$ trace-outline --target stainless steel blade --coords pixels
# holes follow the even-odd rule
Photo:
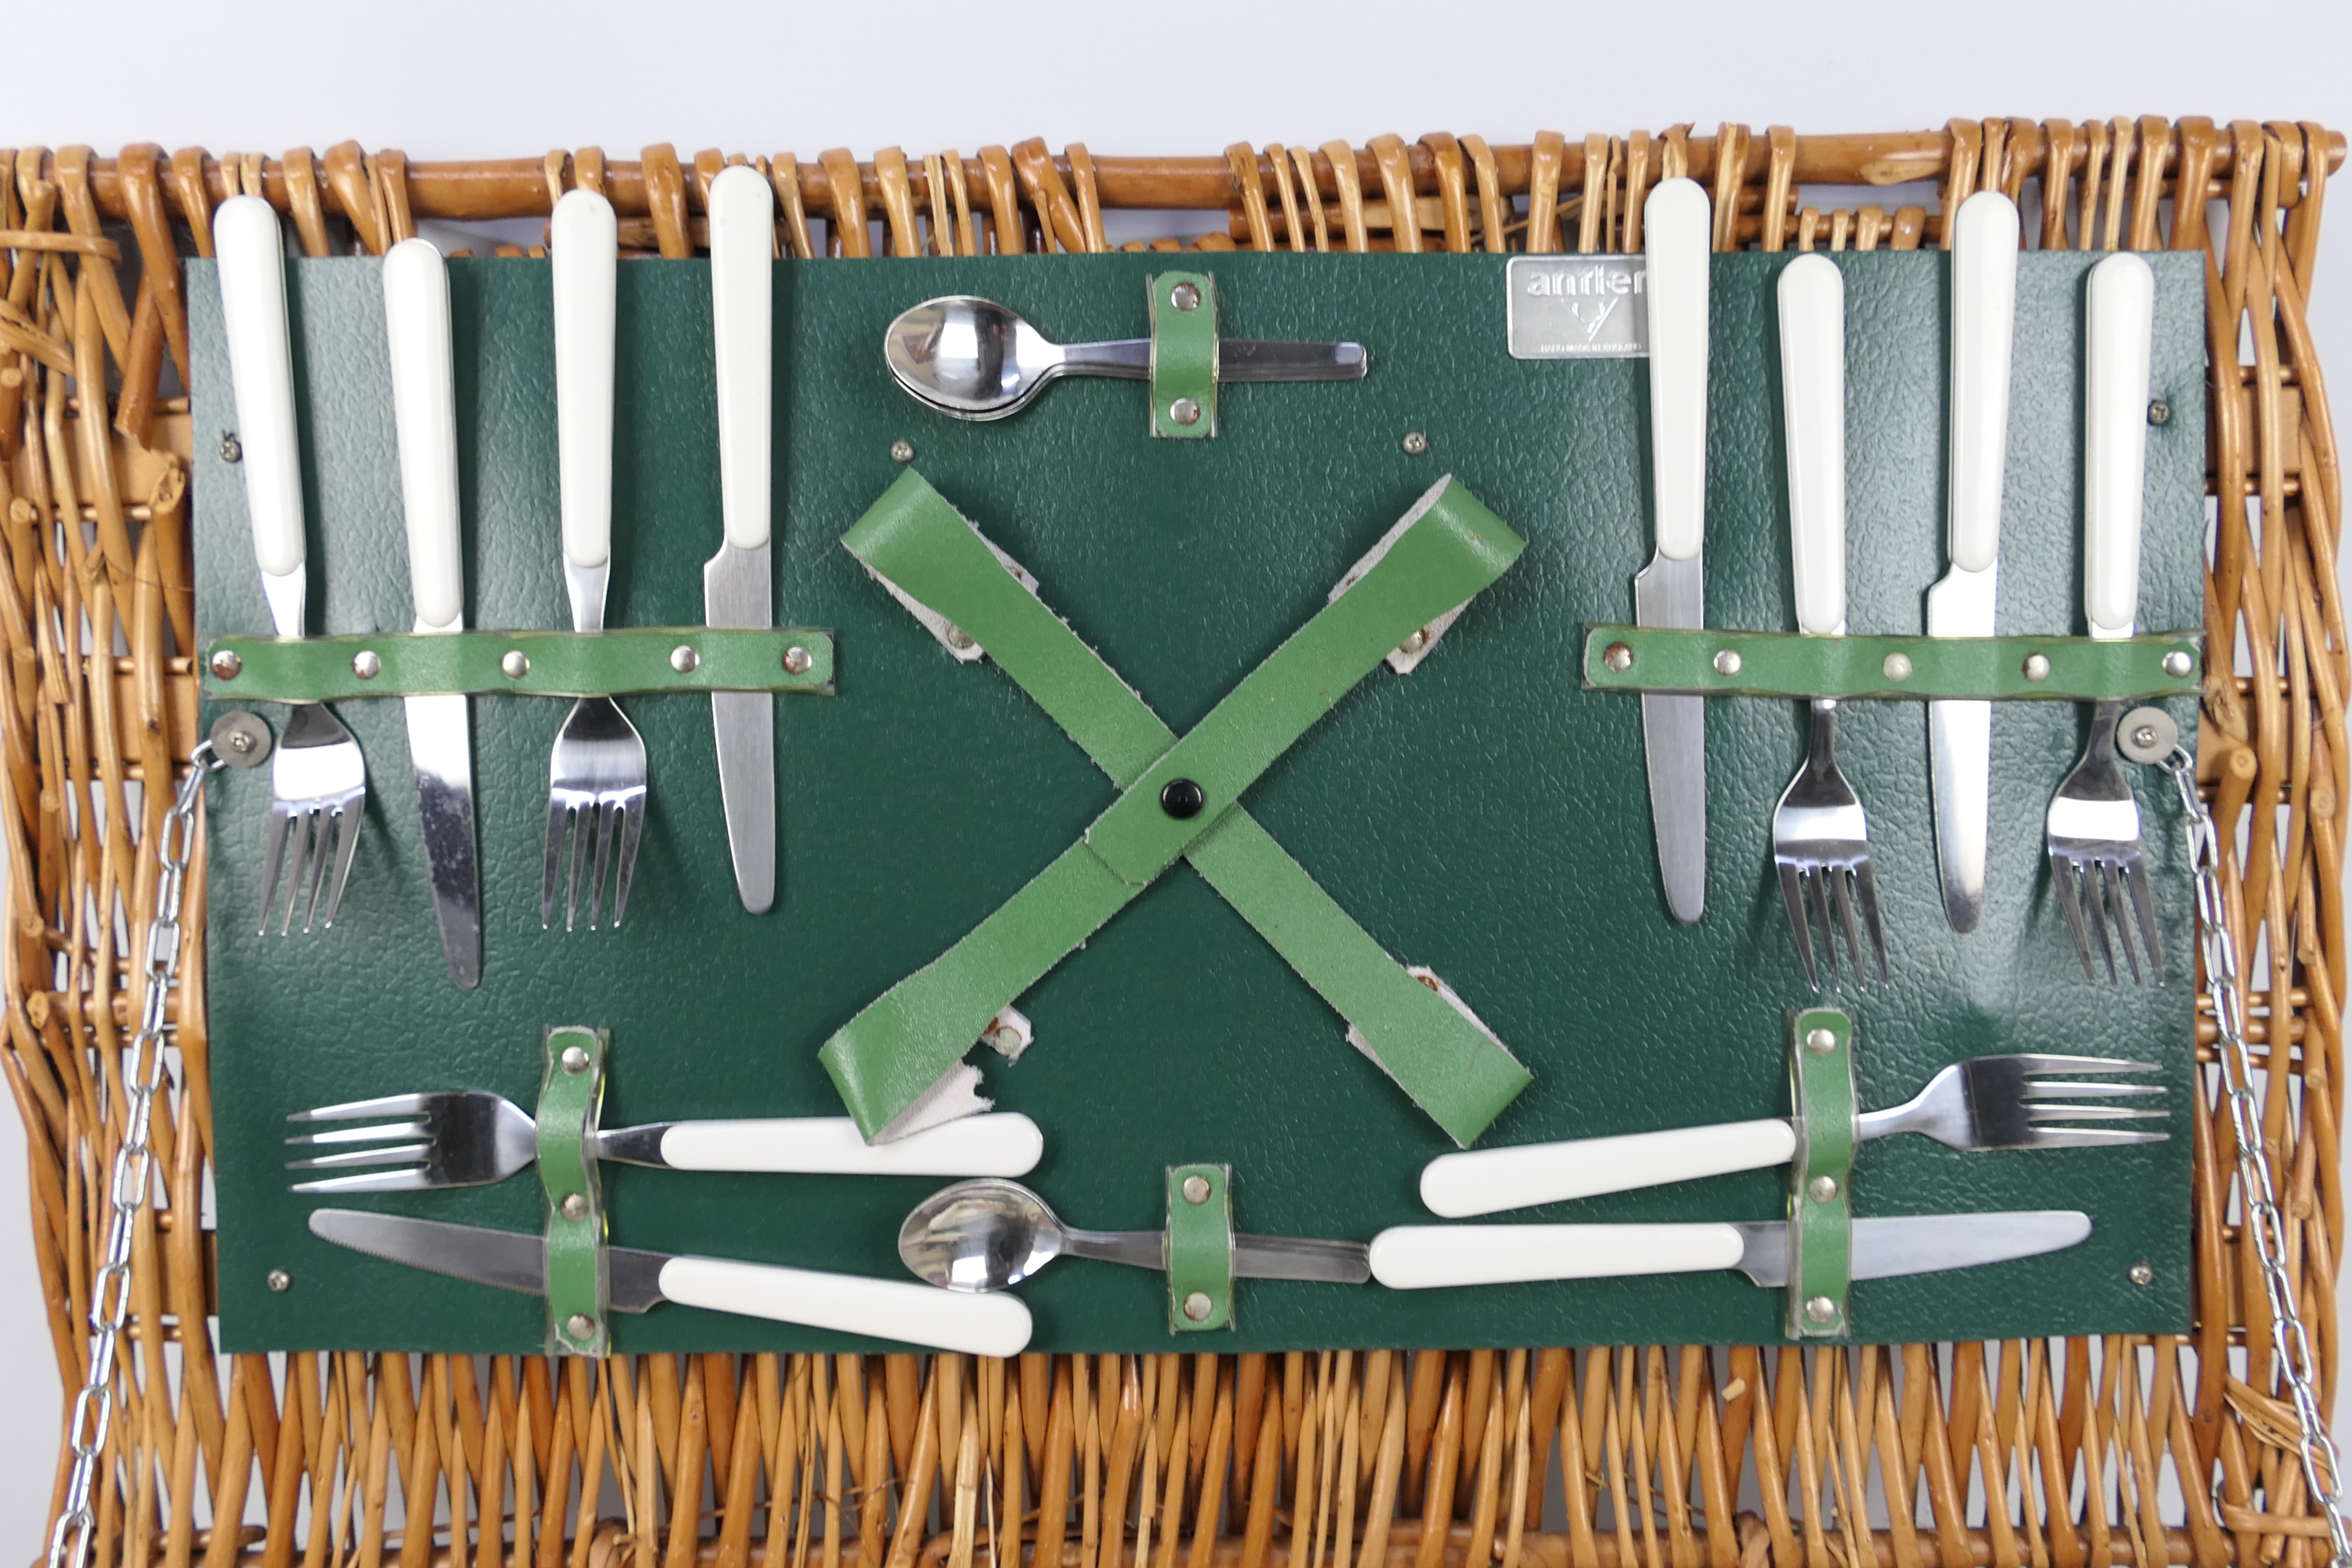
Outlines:
[[[480,981],[480,897],[475,831],[467,699],[461,694],[408,696],[404,708],[414,775],[418,795],[421,828],[437,925],[451,978],[459,988],[473,989]]]
[[[378,1213],[324,1208],[311,1212],[308,1227],[323,1240],[388,1261],[475,1283],[532,1295],[545,1295],[544,1241],[540,1236]],[[673,1256],[647,1250],[615,1247],[608,1248],[610,1308],[617,1311],[641,1313],[666,1300],[657,1287],[660,1269]]]
[[[743,908],[755,914],[772,907],[776,879],[776,815],[774,773],[774,698],[765,692],[713,692],[712,705],[716,753],[731,859]],[[745,551],[725,542],[704,567],[707,625],[716,627],[768,629],[773,621],[770,546]]]
[[[2088,1238],[2094,1226],[2088,1215],[2078,1211],[2017,1211],[2011,1212],[1856,1219],[1853,1226],[1852,1279],[1867,1279],[1970,1268],[2066,1249]],[[1760,1287],[1783,1288],[1788,1281],[1787,1222],[1736,1223],[1745,1247],[1737,1268]]]
[[[1642,700],[1648,783],[1662,880],[1671,913],[1682,923],[1696,922],[1704,912],[1706,874],[1706,797],[1704,698],[1643,693]],[[1704,624],[1704,556],[1675,561],[1659,553],[1633,580],[1636,624],[1647,627],[1697,628]]]
[[[1990,757],[1992,705],[1990,701],[1941,700],[1929,703],[1931,772],[1939,871],[1947,918],[1956,931],[1974,930],[1983,910],[1989,828]],[[1927,593],[1927,630],[1931,637],[1981,637],[1994,636],[1998,563],[1976,573],[1957,565]]]

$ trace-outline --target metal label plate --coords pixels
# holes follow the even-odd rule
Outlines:
[[[1649,331],[1644,257],[1622,256],[1514,256],[1507,269],[1507,349],[1514,358],[1535,359],[1647,357]]]

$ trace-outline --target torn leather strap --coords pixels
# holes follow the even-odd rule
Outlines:
[[[1390,552],[1349,590],[1315,615],[1180,740],[1073,631],[1004,568],[985,539],[919,476],[909,469],[844,538],[845,546],[897,593],[919,602],[965,632],[1108,773],[1122,793],[1066,851],[941,957],[899,984],[838,1030],[819,1053],[854,1119],[869,1140],[893,1124],[955,1068],[1000,1008],[1018,997],[1179,858],[1185,858],[1368,1043],[1368,1053],[1459,1144],[1470,1144],[1531,1079],[1504,1046],[1390,956],[1236,802],[1251,784],[1406,637],[1499,578],[1524,542],[1449,477],[1421,499]],[[1162,790],[1181,779],[1197,786],[1202,805],[1181,818],[1162,807]]]

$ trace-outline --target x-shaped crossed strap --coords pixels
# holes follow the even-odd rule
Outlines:
[[[999,1014],[1174,863],[1184,858],[1352,1027],[1363,1049],[1459,1144],[1470,1144],[1531,1079],[1495,1036],[1384,952],[1238,804],[1239,797],[1341,698],[1412,634],[1460,607],[1509,567],[1524,542],[1450,477],[1433,488],[1399,523],[1376,562],[1255,668],[1181,739],[1011,570],[990,543],[920,477],[909,469],[843,538],[845,546],[902,600],[960,628],[1070,735],[1121,791],[1078,840],[948,952],[868,1005],[826,1041],[820,1057],[866,1137],[898,1137],[936,1121],[957,1091],[977,1110],[961,1059]],[[1180,818],[1162,805],[1163,789],[1180,780],[1198,785],[1201,808]]]

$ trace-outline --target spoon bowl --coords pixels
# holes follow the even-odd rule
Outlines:
[[[992,1292],[1024,1281],[1065,1251],[1066,1229],[1048,1205],[1034,1192],[1006,1179],[978,1179],[946,1187],[917,1205],[902,1225],[898,1243],[900,1258],[916,1277],[935,1286],[963,1292]]]

